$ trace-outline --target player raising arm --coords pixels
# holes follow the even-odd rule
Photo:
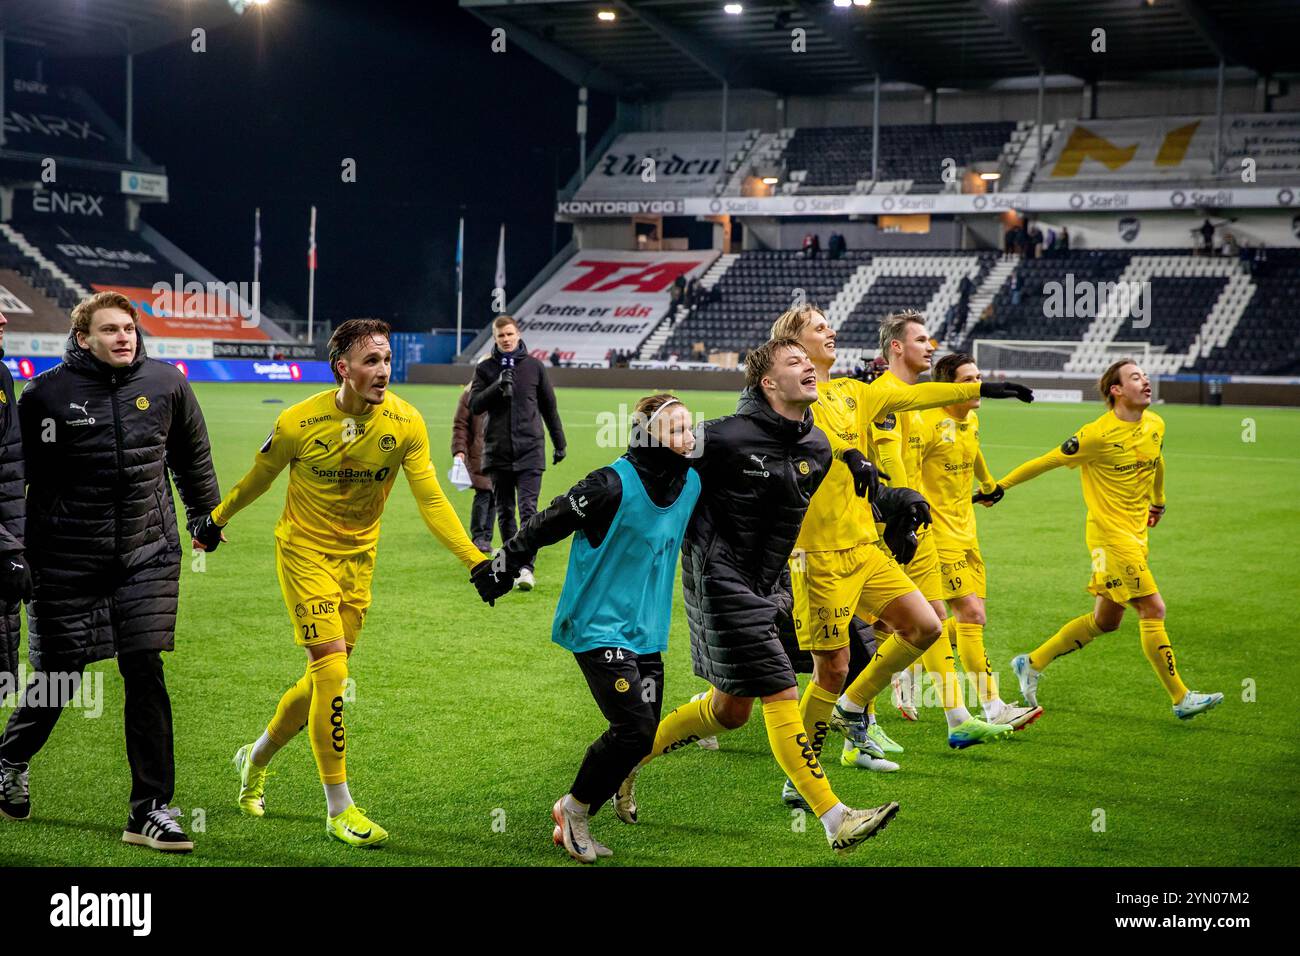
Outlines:
[[[1152,394],[1148,377],[1137,364],[1127,359],[1113,363],[1099,379],[1099,391],[1110,410],[1084,426],[1058,448],[1019,466],[996,484],[1005,490],[1062,465],[1080,469],[1083,494],[1087,508],[1086,541],[1092,556],[1092,574],[1088,589],[1096,598],[1094,611],[1071,621],[1031,653],[1015,657],[1012,664],[1027,702],[1036,706],[1039,675],[1054,659],[1082,648],[1100,634],[1118,630],[1128,605],[1137,611],[1142,650],[1170,696],[1175,716],[1185,720],[1219,705],[1222,693],[1204,694],[1188,690],[1179,675],[1165,625],[1166,608],[1148,563],[1148,530],[1159,522],[1165,511],[1163,443],[1166,431],[1162,418],[1149,410]]]
[[[387,390],[392,366],[386,322],[357,319],[340,324],[329,341],[329,359],[339,388],[320,392],[282,412],[249,471],[210,514],[194,538],[210,551],[224,539],[220,529],[267,490],[286,465],[291,470],[284,510],[275,527],[277,572],[297,644],[307,650],[306,674],[285,692],[267,729],[255,743],[239,748],[234,760],[240,775],[239,807],[250,816],[263,817],[266,768],[272,756],[306,726],[327,799],[326,832],[351,846],[376,846],[389,835],[354,805],[347,786],[344,693],[349,663],[371,599],[371,582],[382,513],[399,468],[404,470],[422,517],[434,536],[482,581],[490,564],[470,540],[441,489],[429,457],[427,429],[417,409]]]
[[[502,595],[510,589],[520,568],[530,565],[538,549],[573,536],[563,588],[554,617],[552,640],[573,654],[610,728],[589,746],[570,791],[553,805],[554,840],[574,858],[587,864],[613,852],[589,836],[588,817],[614,795],[621,782],[652,749],[661,714],[664,674],[662,655],[667,649],[678,551],[700,492],[700,480],[687,457],[695,447],[689,410],[674,395],[663,393],[644,397],[637,403],[627,452],[610,465],[595,470],[533,517],[504,545],[495,564],[494,589],[483,597]]]

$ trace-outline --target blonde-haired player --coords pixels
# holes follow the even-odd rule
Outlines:
[[[940,624],[932,609],[887,550],[876,546],[878,534],[869,503],[853,494],[853,477],[847,468],[832,467],[810,501],[790,562],[796,635],[801,648],[812,652],[815,671],[801,698],[800,711],[813,751],[819,753],[828,729],[835,729],[845,736],[842,764],[880,770],[896,769],[872,731],[876,726],[864,713],[875,692],[857,698],[841,692],[889,681],[882,661],[911,662],[940,635]],[[836,332],[820,309],[806,303],[785,312],[772,326],[772,337],[797,339],[816,370],[818,399],[812,406],[814,421],[825,432],[865,454],[869,424],[876,418],[978,397],[983,386],[928,383],[887,389],[850,378],[829,376],[836,358]],[[848,689],[844,688],[849,665],[850,622],[855,614],[865,619],[886,621],[894,633]],[[1028,388],[1007,384],[984,390],[989,397],[1033,398]],[[788,781],[782,798],[795,805],[799,796]]]
[[[1019,466],[997,483],[1005,490],[1062,465],[1079,469],[1087,511],[1086,542],[1091,553],[1092,571],[1088,591],[1096,597],[1094,610],[1069,622],[1034,651],[1014,658],[1012,664],[1027,703],[1037,704],[1037,686],[1041,672],[1058,657],[1083,648],[1100,634],[1117,630],[1129,605],[1137,612],[1142,650],[1170,697],[1175,716],[1185,720],[1219,705],[1224,695],[1190,691],[1180,677],[1165,626],[1166,609],[1148,560],[1148,533],[1165,513],[1163,445],[1166,433],[1164,420],[1149,409],[1153,396],[1148,376],[1135,362],[1125,359],[1113,363],[1099,379],[1098,390],[1110,409],[1081,428],[1058,448]]]
[[[387,323],[360,318],[342,323],[329,340],[329,358],[339,388],[320,392],[284,410],[247,473],[207,519],[219,529],[270,488],[284,467],[291,469],[284,510],[275,528],[277,571],[297,644],[306,650],[307,672],[285,692],[270,723],[257,741],[239,748],[234,761],[240,776],[239,807],[250,816],[263,817],[266,768],[271,758],[305,726],[327,799],[326,833],[351,846],[378,846],[389,834],[354,805],[347,783],[344,694],[349,662],[371,600],[371,581],[382,514],[399,469],[404,470],[422,517],[434,536],[474,574],[476,586],[491,565],[471,541],[441,489],[429,457],[427,429],[417,409],[387,390],[392,366]]]
[[[994,498],[997,489],[980,449],[978,409],[981,400],[977,399],[922,412],[920,490],[928,502],[932,519],[932,533],[938,556],[942,596],[952,614],[945,620],[945,637],[955,646],[968,679],[973,675],[985,720],[1021,730],[1042,716],[1042,707],[1008,704],[1001,699],[984,644],[986,584],[985,566],[979,546],[972,496],[972,478],[979,480],[981,492],[976,499]],[[934,381],[962,383],[981,382],[980,371],[969,354],[951,353],[934,365]]]

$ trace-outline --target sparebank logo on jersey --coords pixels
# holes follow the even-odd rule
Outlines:
[[[69,426],[93,426],[97,420],[94,417],[89,415],[87,409],[89,402],[81,403],[69,402],[69,407],[80,411],[83,417],[69,420],[65,423]]]
[[[391,468],[387,466],[378,469],[346,467],[334,468],[322,468],[312,465],[311,470],[312,474],[317,477],[342,483],[353,484],[375,482],[383,482],[389,475]]]

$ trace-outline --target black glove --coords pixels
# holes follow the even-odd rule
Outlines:
[[[505,567],[505,562],[495,559],[481,561],[471,569],[470,579],[482,600],[491,606],[495,605],[495,600],[503,596],[513,588],[513,575],[509,574]]]
[[[18,601],[29,602],[32,598],[33,586],[30,570],[21,551],[0,555],[0,599],[7,603]]]
[[[557,465],[565,459],[567,455],[567,448],[555,448],[553,454],[553,465]]]
[[[972,497],[972,504],[987,503],[991,505],[1000,502],[1005,494],[1005,489],[1000,485],[996,485],[994,491],[989,493],[985,493],[981,491],[976,492]]]
[[[216,524],[209,513],[191,522],[189,529],[191,537],[204,546],[204,550],[208,552],[214,552],[217,548],[221,541],[222,526]]]
[[[918,547],[917,530],[921,527],[931,525],[931,517],[928,503],[922,500],[913,503],[891,515],[882,537],[898,562],[905,565],[911,562]]]
[[[980,386],[980,397],[998,399],[1015,398],[1027,403],[1034,401],[1032,389],[1018,383],[1010,382],[983,382]]]
[[[860,497],[866,497],[869,502],[875,502],[880,485],[880,480],[889,478],[888,474],[881,472],[857,449],[851,449],[843,455],[843,462],[850,470],[853,476],[855,493]]]

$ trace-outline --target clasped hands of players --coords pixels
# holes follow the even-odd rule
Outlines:
[[[213,521],[211,512],[191,522],[189,530],[193,541],[193,546],[196,551],[212,552],[216,550],[220,543],[227,540],[221,526]]]
[[[471,569],[470,579],[482,600],[490,606],[494,606],[495,600],[502,597],[513,589],[515,573],[508,567],[504,551],[499,550],[493,558],[479,562]]]

